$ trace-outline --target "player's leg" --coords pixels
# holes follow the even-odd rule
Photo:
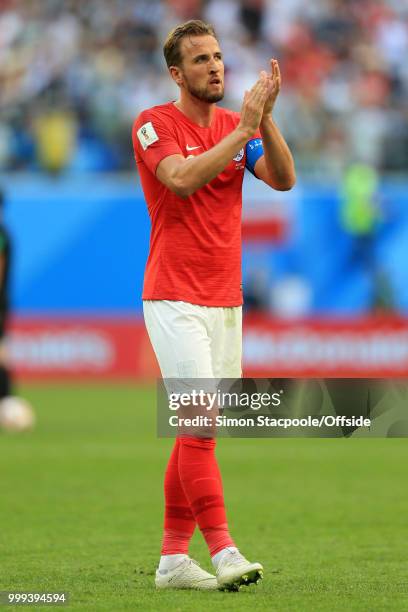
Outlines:
[[[165,501],[164,532],[161,552],[162,556],[167,558],[163,560],[162,568],[167,570],[166,565],[170,567],[175,560],[175,555],[188,555],[188,551],[189,543],[194,532],[196,523],[180,481],[178,468],[180,444],[179,439],[176,439],[165,473],[164,486]]]
[[[191,305],[179,302],[156,301],[158,302],[144,302],[144,313],[146,325],[161,371],[163,378],[196,378],[203,375],[208,378],[212,378],[210,348],[205,322]],[[193,588],[211,591],[218,587],[215,577],[202,570],[188,556],[188,547],[196,522],[180,478],[180,439],[177,438],[166,471],[164,486],[165,504],[164,530],[161,559],[156,576],[156,587],[161,588]]]
[[[143,308],[145,323],[161,372],[163,379],[176,378],[203,378],[212,379],[213,375],[210,341],[207,326],[207,308],[179,301],[157,301],[143,301]]]
[[[224,502],[221,477],[215,454],[215,439],[201,436],[184,436],[179,438],[180,449],[179,454],[179,473],[181,482],[194,516],[208,546],[211,556],[215,555],[221,550],[227,547],[234,547],[234,543],[229,533]],[[171,365],[162,367],[162,374],[172,373],[172,376],[181,376],[195,378],[214,378],[210,339],[210,332],[214,336],[218,312],[223,309],[202,307],[194,305],[173,303],[169,307],[179,312],[180,317],[172,317],[171,334],[176,333],[177,341],[172,342],[174,353]]]
[[[212,557],[225,548],[235,546],[230,534],[228,528],[221,477],[215,454],[215,447],[216,443],[215,438],[184,437],[180,439],[179,472],[180,478],[195,519],[202,533]]]
[[[242,307],[237,307],[216,309],[216,319],[211,340],[211,349],[214,374],[216,378],[227,378],[234,379],[242,377]],[[227,544],[212,554],[212,561],[217,573],[217,579],[221,588],[236,590],[242,585],[257,582],[262,578],[263,568],[261,564],[248,562],[234,545]]]
[[[11,395],[12,393],[12,382],[10,370],[8,364],[7,353],[4,340],[5,336],[6,322],[6,316],[4,312],[0,316],[0,400]]]
[[[165,507],[164,530],[160,562],[155,581],[157,588],[192,588],[200,590],[215,590],[218,586],[213,576],[198,566],[188,555],[189,543],[195,528],[196,522],[185,494],[180,480],[178,467],[179,461],[180,442],[177,438],[167,466],[164,483],[165,501]]]
[[[182,483],[197,522],[206,542],[212,557],[224,548],[235,546],[228,529],[221,476],[215,454],[216,439],[207,437],[193,437],[189,436],[180,439],[180,449],[179,470]],[[193,307],[199,309],[201,315],[205,317],[205,325],[208,336],[209,356],[212,372],[211,376],[214,377],[214,364],[214,354],[218,354],[213,347],[213,339],[222,331],[219,319],[219,314],[223,309],[219,308]]]
[[[213,309],[217,312],[210,344],[212,364],[215,378],[242,378],[242,307],[232,307],[230,308],[221,308]]]
[[[11,395],[11,390],[12,388],[10,370],[4,362],[0,362],[0,400]],[[0,354],[2,349],[0,345]]]

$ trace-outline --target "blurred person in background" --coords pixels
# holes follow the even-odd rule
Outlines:
[[[34,3],[15,0],[3,2],[0,12],[0,108],[0,167],[4,169],[32,169],[35,162],[36,148],[28,145],[36,137],[36,123],[27,121],[24,109],[34,118],[42,108],[49,89],[56,81],[63,87],[64,97],[77,126],[71,162],[67,156],[65,170],[131,170],[127,136],[134,117],[141,109],[171,98],[175,91],[160,62],[160,40],[175,23],[199,16],[212,23],[223,38],[227,86],[226,106],[239,109],[242,89],[252,82],[256,69],[265,56],[279,57],[286,84],[277,113],[277,118],[297,159],[298,170],[308,174],[320,173],[339,179],[349,159],[358,159],[375,165],[379,171],[404,171],[408,157],[408,134],[405,102],[408,90],[408,72],[405,59],[408,54],[408,10],[406,4],[392,0],[321,0],[306,4],[300,0],[277,2],[270,0],[155,0],[130,2],[103,0],[46,0]],[[68,139],[66,118],[49,118],[53,133],[58,130],[64,143]],[[64,165],[61,153],[59,165]]]
[[[34,129],[34,145],[36,152],[36,157],[39,167],[51,175],[57,175],[64,171],[70,163],[72,159],[76,138],[76,120],[74,115],[62,107],[50,107],[39,110],[38,114],[33,121]]]
[[[359,163],[353,163],[345,171],[341,187],[341,198],[340,217],[342,226],[351,239],[350,261],[348,263],[351,267],[362,266],[364,271],[367,276],[372,288],[371,307],[373,311],[390,310],[393,304],[391,287],[385,273],[377,259],[376,250],[379,231],[384,220],[379,206],[379,177],[375,168],[367,164]]]
[[[11,243],[8,231],[4,225],[2,220],[4,203],[5,198],[2,190],[0,188],[0,400],[11,395],[12,387],[11,375],[8,363],[5,341],[6,336],[9,310],[9,279],[11,251]]]

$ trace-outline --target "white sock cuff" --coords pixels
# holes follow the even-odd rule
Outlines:
[[[231,546],[223,549],[217,553],[212,557],[212,563],[216,569],[218,565],[223,556],[228,552],[237,552],[238,548]]]
[[[174,569],[178,565],[186,558],[189,556],[185,554],[171,554],[169,555],[162,555],[160,559],[159,566],[159,571],[163,572],[168,571]]]

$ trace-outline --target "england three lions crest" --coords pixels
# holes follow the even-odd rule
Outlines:
[[[241,148],[241,149],[238,154],[234,157],[233,156],[233,161],[239,162],[243,159],[244,155],[244,148]]]

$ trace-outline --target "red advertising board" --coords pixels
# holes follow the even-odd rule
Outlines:
[[[395,318],[369,318],[340,320],[304,321],[278,321],[267,318],[247,318],[244,328],[244,370],[246,376],[269,377],[371,377],[375,378],[390,377],[406,377],[408,373],[408,320]]]
[[[19,318],[14,320],[8,340],[8,351],[10,360],[18,376],[22,379],[30,380],[41,379],[109,379],[113,380],[128,379],[153,379],[159,375],[157,363],[142,321],[138,319],[124,319],[120,318],[108,319],[67,319]]]
[[[258,377],[408,377],[408,320],[393,318],[369,318],[340,321],[280,321],[258,316],[245,318],[243,347],[244,375]],[[142,319],[69,319],[19,318],[14,321],[8,340],[8,352],[17,376],[24,380],[59,379],[152,380],[160,374]]]

